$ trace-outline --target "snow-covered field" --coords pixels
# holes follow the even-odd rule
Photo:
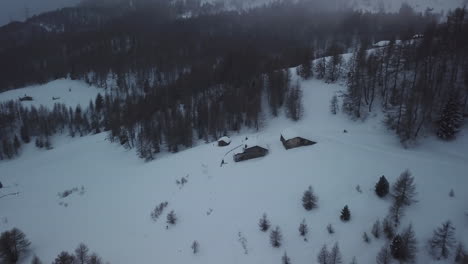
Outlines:
[[[432,9],[436,13],[442,12],[446,13],[450,10],[454,10],[458,7],[462,7],[467,4],[467,0],[340,0],[357,10],[361,10],[365,11],[376,12],[380,11],[382,9],[386,12],[398,12],[402,4],[405,3],[409,4],[415,11],[420,12],[424,12],[428,8]]]
[[[281,257],[286,250],[293,263],[316,263],[317,254],[324,243],[330,246],[338,241],[346,264],[355,256],[359,263],[375,263],[376,254],[387,241],[383,238],[366,243],[361,239],[364,231],[370,232],[373,222],[386,216],[391,203],[389,199],[379,199],[372,189],[382,174],[392,183],[406,168],[412,172],[416,181],[418,202],[407,209],[401,226],[414,225],[419,244],[418,263],[432,263],[425,246],[434,229],[449,218],[456,228],[456,238],[468,245],[468,191],[468,132],[466,128],[459,135],[456,141],[446,143],[430,137],[423,139],[421,145],[408,149],[402,148],[397,139],[383,127],[377,114],[366,121],[353,122],[341,114],[334,116],[329,113],[329,99],[343,87],[337,84],[329,85],[317,80],[303,81],[305,116],[300,122],[294,123],[282,117],[269,120],[260,133],[232,134],[232,143],[226,147],[218,147],[216,143],[204,144],[176,154],[162,154],[156,161],[144,163],[135,154],[107,141],[104,133],[75,139],[58,138],[54,149],[48,151],[36,150],[32,144],[24,147],[22,156],[16,160],[0,162],[0,180],[7,187],[0,190],[0,195],[19,191],[17,195],[0,198],[0,232],[16,227],[23,230],[32,243],[32,252],[49,264],[61,250],[72,251],[82,241],[111,263],[214,263],[235,264],[281,263]],[[244,143],[245,137],[256,139],[269,146],[269,154],[262,158],[236,163],[232,162],[232,153],[225,155],[229,150]],[[312,146],[285,150],[279,140],[281,130],[291,127],[305,137],[318,142]],[[264,212],[274,226],[279,226],[283,235],[283,245],[278,249],[270,247],[269,233],[260,232],[257,222]],[[310,184],[319,198],[319,207],[308,213],[301,205],[301,196]],[[158,221],[154,222],[149,216],[155,206],[164,201],[170,203]],[[298,227],[303,218],[309,226],[308,243],[299,236]],[[352,215],[351,222],[344,223],[339,218],[340,210],[348,204]],[[166,229],[166,214],[173,209],[179,219],[177,224]],[[190,246],[195,239],[200,243],[200,253],[193,256]],[[59,198],[58,193],[75,187],[79,190],[64,198]],[[330,222],[337,233],[329,235],[325,229]],[[51,97],[56,94],[38,90],[37,96]],[[246,242],[247,255],[243,249],[239,234]],[[188,182],[183,185],[176,184],[184,176]],[[449,198],[449,191],[453,188],[456,197]],[[357,184],[362,188],[362,194],[356,191]],[[223,156],[227,163],[220,167]]]
[[[59,79],[42,85],[38,85],[7,91],[0,94],[0,102],[11,100],[17,100],[25,95],[33,97],[33,101],[23,101],[22,104],[27,107],[34,105],[36,107],[43,105],[49,108],[53,107],[55,103],[62,103],[74,108],[79,104],[83,107],[87,107],[90,101],[95,99],[98,93],[104,94],[105,91],[94,86],[91,86],[82,81],[76,81],[68,79]]]

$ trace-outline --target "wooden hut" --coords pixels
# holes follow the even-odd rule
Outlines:
[[[231,141],[231,139],[229,137],[225,136],[224,136],[219,139],[218,140],[218,146],[223,147],[221,146],[226,146],[230,145]]]
[[[281,134],[280,140],[285,148],[286,149],[297,148],[295,147],[306,146],[316,144],[316,142],[309,140],[299,136],[294,130],[290,129],[285,129]]]
[[[257,144],[252,144],[248,145],[246,144],[243,149],[243,151],[234,155],[234,161],[236,162],[262,157],[268,154],[268,149]]]

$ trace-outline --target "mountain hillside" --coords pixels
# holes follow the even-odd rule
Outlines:
[[[383,174],[392,185],[403,170],[409,169],[415,179],[418,202],[406,208],[398,231],[412,223],[418,240],[417,263],[433,263],[426,250],[426,244],[434,229],[448,219],[456,226],[456,240],[468,245],[468,222],[467,209],[468,132],[465,126],[455,141],[445,143],[431,136],[421,140],[425,143],[410,149],[402,148],[397,138],[385,129],[378,111],[371,113],[366,121],[351,121],[342,114],[332,115],[329,111],[329,103],[332,96],[345,90],[343,86],[312,79],[301,83],[303,92],[304,116],[300,122],[292,122],[281,115],[274,119],[264,115],[262,132],[246,130],[231,135],[232,144],[219,148],[215,142],[209,143],[198,142],[196,147],[174,154],[159,154],[154,161],[146,163],[136,157],[133,150],[127,152],[117,144],[109,144],[105,133],[77,138],[55,137],[54,149],[47,151],[38,150],[30,144],[23,147],[21,158],[0,162],[0,180],[6,188],[0,189],[0,232],[16,227],[23,230],[32,243],[32,252],[46,263],[50,263],[60,251],[72,251],[82,241],[111,263],[256,263],[281,263],[281,256],[286,252],[293,263],[317,263],[317,255],[324,244],[331,248],[338,241],[344,263],[349,263],[354,255],[359,263],[375,263],[376,255],[387,242],[383,236],[376,240],[371,234],[372,225],[378,218],[382,222],[391,204],[391,198],[378,198],[374,192],[374,185]],[[232,160],[233,149],[246,143],[246,138],[262,143],[270,152],[264,157],[237,163]],[[317,144],[285,151],[279,139],[284,128],[291,128]],[[283,237],[281,248],[273,248],[270,244],[270,234],[259,231],[258,221],[265,212],[273,227],[279,226]],[[301,205],[302,194],[310,185],[318,198],[318,208],[307,212]],[[157,221],[151,219],[150,214],[155,207],[166,200],[169,204]],[[306,242],[299,235],[298,226],[304,218],[309,228]],[[340,221],[340,212],[346,204],[351,212],[351,220],[347,222]],[[166,216],[173,209],[178,219],[177,224],[168,226]],[[199,252],[194,255],[190,246],[196,240],[199,244]],[[37,87],[48,98],[56,95],[49,90]],[[365,243],[362,238],[364,231],[371,237],[370,243]],[[326,228],[330,223],[336,232],[329,235]],[[449,260],[437,263],[452,263],[453,253]],[[452,188],[455,197],[448,197]]]

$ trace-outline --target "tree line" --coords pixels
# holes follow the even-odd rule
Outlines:
[[[425,132],[433,132],[443,139],[452,139],[462,124],[463,116],[467,109],[468,97],[468,62],[468,21],[465,8],[460,8],[448,14],[446,21],[440,24],[434,23],[427,24],[423,35],[414,36],[412,31],[399,40],[392,38],[385,47],[373,49],[372,53],[368,51],[369,42],[362,41],[349,63],[349,70],[347,74],[347,90],[343,99],[343,110],[355,119],[364,118],[378,107],[385,111],[385,122],[388,127],[396,132],[402,142],[410,142],[416,139]]]

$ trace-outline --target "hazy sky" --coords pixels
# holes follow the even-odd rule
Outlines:
[[[59,8],[76,5],[80,0],[0,0],[0,26],[9,23],[10,20],[24,20],[26,13],[26,7],[29,11],[29,15],[31,16],[42,12],[49,11]]]

